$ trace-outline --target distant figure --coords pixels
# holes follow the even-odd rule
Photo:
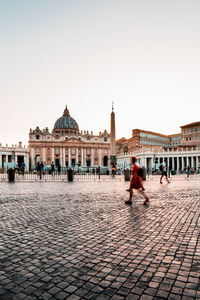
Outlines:
[[[57,166],[58,174],[59,176],[61,172],[61,166],[59,162]]]
[[[145,200],[143,204],[145,205],[149,205],[149,199],[145,193],[144,192],[144,188],[143,186],[141,177],[139,175],[139,171],[140,169],[137,163],[137,159],[134,155],[131,159],[132,164],[131,173],[132,174],[130,182],[130,186],[128,191],[130,192],[130,197],[128,201],[125,201],[125,204],[132,204],[133,189],[136,189],[140,195],[141,194],[144,198]]]
[[[55,166],[53,161],[52,160],[51,167],[51,172],[53,176],[55,172]]]
[[[167,174],[167,169],[166,164],[164,161],[160,166],[161,175],[160,180],[161,185],[162,183],[162,179],[164,175],[168,184],[169,182]]]
[[[190,167],[188,165],[187,170],[187,178],[189,178],[190,172]]]
[[[116,167],[114,163],[112,164],[111,173],[112,177],[115,177],[116,171]]]
[[[24,176],[25,169],[25,165],[24,160],[21,164],[22,175],[23,174]]]
[[[14,169],[16,173],[17,171],[19,175],[19,171],[18,164],[16,161],[14,164]]]
[[[40,174],[41,172],[44,176],[44,164],[42,160],[40,163]]]
[[[40,172],[40,162],[38,161],[36,167],[37,173],[39,176]]]

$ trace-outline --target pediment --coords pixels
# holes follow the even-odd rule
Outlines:
[[[69,144],[67,143],[72,144],[70,143],[77,144],[86,144],[81,140],[77,139],[79,138],[73,137],[71,137],[67,139],[66,138],[65,143]]]

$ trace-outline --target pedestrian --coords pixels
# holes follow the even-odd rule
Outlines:
[[[111,172],[113,179],[115,177],[116,171],[116,167],[114,163],[112,165]]]
[[[61,166],[59,162],[57,166],[58,174],[59,176],[61,171]]]
[[[188,165],[187,170],[187,178],[189,178],[190,172],[190,167]]]
[[[16,173],[17,171],[19,175],[19,171],[18,164],[16,161],[14,164],[14,169]]]
[[[161,175],[160,180],[161,185],[162,183],[162,179],[164,175],[168,184],[169,182],[169,180],[167,174],[167,168],[165,160],[160,166]]]
[[[22,173],[24,176],[25,169],[25,165],[24,161],[22,161],[21,166]]]
[[[38,176],[39,174],[40,176],[40,169],[41,171],[40,166],[40,162],[38,160],[36,168]]]
[[[139,194],[141,194],[144,198],[145,200],[143,204],[145,205],[149,205],[149,199],[145,193],[144,192],[144,188],[143,186],[141,177],[139,176],[139,172],[140,168],[136,162],[137,162],[137,159],[134,155],[131,159],[132,166],[131,170],[131,174],[130,185],[129,190],[128,190],[130,194],[129,200],[125,201],[125,204],[132,204],[133,189],[137,190]]]
[[[44,176],[44,164],[42,160],[40,163],[40,177],[42,173]]]
[[[53,161],[52,160],[51,167],[51,172],[53,176],[55,171],[55,166]]]

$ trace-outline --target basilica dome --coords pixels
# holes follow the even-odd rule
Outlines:
[[[76,121],[70,116],[69,111],[66,105],[66,107],[63,113],[63,116],[61,117],[55,122],[54,129],[54,130],[52,131],[57,132],[61,130],[65,130],[70,129],[75,131],[79,131],[79,127]]]

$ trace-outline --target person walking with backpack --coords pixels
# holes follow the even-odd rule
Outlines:
[[[167,169],[166,162],[163,162],[160,166],[161,175],[160,180],[161,185],[162,183],[162,179],[164,175],[168,184],[169,182],[169,180],[167,174]]]
[[[143,204],[145,205],[149,205],[149,199],[145,193],[144,192],[144,188],[143,186],[141,177],[139,175],[139,171],[140,169],[137,163],[137,159],[134,155],[131,159],[132,165],[131,171],[131,175],[129,191],[130,195],[129,200],[125,201],[125,204],[132,204],[133,189],[135,189],[139,192],[138,193],[142,195],[145,200]]]

